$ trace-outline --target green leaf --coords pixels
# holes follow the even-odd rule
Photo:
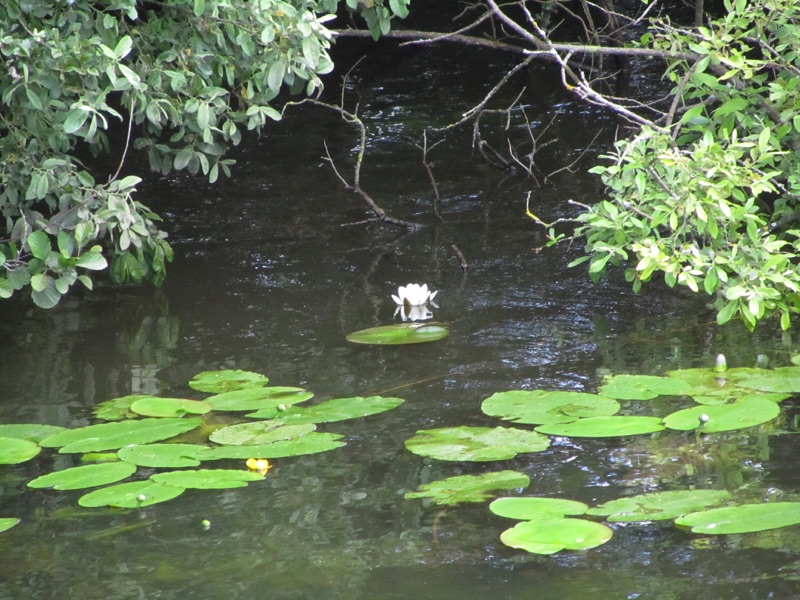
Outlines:
[[[116,453],[120,460],[143,467],[160,468],[166,467],[171,468],[192,467],[199,466],[201,461],[196,457],[199,453],[208,447],[195,444],[163,444],[153,443],[155,444],[131,445],[122,448]]]
[[[136,394],[105,401],[95,406],[92,413],[98,418],[107,421],[115,421],[137,417],[136,413],[130,410],[130,406],[138,400],[150,397],[146,395],[140,395]]]
[[[60,453],[93,452],[115,449],[131,444],[141,444],[165,440],[199,427],[202,423],[201,418],[152,418],[146,419],[116,422],[94,425],[66,431],[44,439],[40,444],[44,447],[61,447]]]
[[[314,393],[301,388],[280,386],[255,387],[221,393],[210,397],[205,400],[216,411],[270,411],[277,414],[280,406],[290,405],[306,401],[314,396]]]
[[[220,393],[256,387],[262,387],[266,385],[269,380],[267,376],[252,372],[240,370],[221,370],[219,371],[208,371],[200,373],[191,380],[188,385],[195,390],[212,393]]]
[[[609,522],[621,522],[671,520],[705,507],[721,503],[731,497],[729,492],[722,490],[677,490],[637,495],[607,502],[589,510],[587,514],[606,517]]]
[[[0,464],[18,464],[29,460],[40,454],[41,448],[37,444],[31,441],[24,439],[5,437],[0,437]]]
[[[43,277],[44,285],[43,289],[32,289],[31,293],[31,297],[34,303],[41,308],[48,309],[54,307],[60,301],[61,295],[55,284],[55,280],[51,276],[47,276]]]
[[[52,425],[38,424],[0,424],[0,437],[11,438],[26,440],[38,443],[45,438],[67,430],[67,428]]]
[[[20,518],[0,518],[0,533],[1,533],[15,526],[20,522]]]
[[[226,470],[222,469],[210,470],[195,470],[173,471],[151,475],[151,481],[180,488],[197,489],[222,489],[246,487],[247,483],[260,480],[265,477],[259,473],[242,470]]]
[[[107,268],[108,264],[104,256],[99,252],[87,252],[78,258],[76,262],[76,266],[84,268],[88,270],[101,270]]]
[[[358,331],[345,336],[348,341],[361,344],[388,345],[414,344],[440,340],[448,335],[449,331],[444,324],[432,322],[416,323],[411,322],[378,327]]]
[[[492,428],[463,426],[459,427],[424,430],[417,431],[413,437],[405,441],[406,448],[414,454],[440,460],[455,461],[474,461],[478,462],[511,459],[520,453],[539,452],[549,448],[550,440],[545,436],[534,432],[511,428],[498,427]]]
[[[717,432],[734,430],[757,426],[775,419],[780,413],[780,405],[768,399],[757,397],[750,397],[741,399],[729,404],[696,406],[675,412],[664,418],[664,423],[668,428],[683,431],[698,429],[705,433]]]
[[[800,366],[787,366],[771,370],[763,369],[753,369],[746,371],[736,371],[726,374],[736,386],[766,392],[795,394],[800,393]]]
[[[152,417],[179,417],[189,414],[194,414],[201,415],[209,412],[213,409],[207,402],[173,398],[146,397],[135,401],[130,406],[130,410],[140,415]]]
[[[421,485],[416,492],[405,493],[405,499],[430,498],[437,504],[450,506],[465,502],[481,502],[491,497],[495,491],[520,488],[524,488],[530,485],[530,478],[524,473],[506,470],[498,472],[475,475],[467,475],[457,476]]]
[[[800,502],[774,502],[762,504],[752,504],[730,507],[713,509],[705,511],[692,513],[675,520],[677,526],[690,528],[693,533],[709,535],[736,534],[755,532],[785,527],[800,524]]]
[[[297,438],[275,442],[267,444],[236,446],[224,446],[207,448],[198,452],[197,456],[203,461],[210,460],[260,458],[279,458],[314,454],[336,449],[346,444],[340,440],[343,436],[339,434],[312,432]]]
[[[502,517],[520,520],[532,520],[552,518],[562,518],[566,516],[577,516],[586,513],[589,507],[584,503],[572,500],[540,497],[509,497],[496,500],[490,504],[489,508],[492,513]]]
[[[114,462],[110,463],[96,464],[70,468],[41,476],[29,482],[28,487],[39,489],[44,488],[51,488],[59,490],[70,490],[81,489],[109,484],[126,478],[133,474],[137,469],[135,465],[123,462]]]
[[[591,417],[568,423],[543,425],[535,428],[535,431],[549,435],[571,437],[593,437],[600,438],[648,434],[660,431],[665,428],[661,419],[656,417],[640,416],[610,416],[606,417]]]
[[[605,396],[622,400],[644,400],[651,399],[661,396],[673,396],[690,395],[693,387],[688,383],[682,380],[674,378],[645,375],[632,375],[622,374],[612,376],[599,388],[598,392]]]
[[[224,445],[255,445],[268,444],[273,442],[295,438],[308,434],[316,429],[316,425],[312,423],[306,423],[294,425],[285,425],[280,421],[260,421],[251,423],[244,423],[227,426],[212,432],[209,438],[213,442]]]
[[[84,125],[89,116],[89,111],[81,108],[72,108],[66,118],[63,125],[63,131],[67,134],[74,134]]]
[[[28,245],[33,256],[41,260],[45,260],[49,255],[52,249],[49,236],[43,230],[38,230],[33,232],[28,236],[27,241]]]
[[[500,539],[505,545],[532,553],[548,555],[564,550],[585,550],[599,546],[609,541],[613,535],[613,531],[606,525],[580,519],[558,518],[544,518],[534,521],[524,521],[505,531],[501,534]]]
[[[276,412],[271,410],[261,411],[246,415],[251,418],[273,418],[277,415],[280,420],[287,424],[312,423],[325,423],[365,417],[391,410],[401,405],[405,401],[399,398],[387,398],[378,396],[341,398],[334,399],[309,407],[304,408],[292,406]]]
[[[103,488],[84,495],[77,501],[80,506],[91,508],[107,506],[119,508],[139,508],[171,500],[184,492],[186,488],[176,487],[147,480],[141,481],[124,483]]]
[[[483,401],[480,409],[486,414],[517,423],[534,424],[559,423],[572,422],[582,417],[597,416],[609,416],[617,413],[621,407],[616,400],[597,395],[577,392],[536,390],[513,390],[496,393]]]

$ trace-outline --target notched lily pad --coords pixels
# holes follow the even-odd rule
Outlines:
[[[686,431],[696,429],[707,433],[736,430],[760,425],[776,418],[780,413],[780,406],[771,400],[755,397],[721,405],[702,405],[681,410],[671,414],[664,418],[664,424],[671,429]]]
[[[21,439],[6,437],[0,437],[0,464],[17,464],[28,461],[36,456],[40,453],[41,449],[39,445],[26,439]]]
[[[209,447],[199,452],[197,456],[201,461],[228,459],[267,458],[271,459],[314,454],[332,450],[345,445],[340,434],[312,432],[294,439],[279,441],[273,443],[253,445]]]
[[[244,423],[227,426],[212,432],[209,438],[212,442],[224,445],[250,445],[265,444],[295,438],[308,434],[316,429],[316,424],[310,423],[287,425],[280,421],[258,421],[260,422]]]
[[[313,397],[314,393],[299,387],[273,386],[269,387],[248,388],[241,390],[236,390],[219,394],[209,397],[205,401],[218,411],[256,411],[265,410],[276,411],[280,405],[291,405],[305,401]]]
[[[585,550],[599,546],[609,541],[613,535],[613,530],[605,525],[587,520],[567,518],[544,518],[533,521],[524,521],[505,531],[501,534],[500,539],[505,545],[533,553],[548,555],[564,550]]]
[[[536,427],[536,431],[544,434],[569,437],[592,437],[596,438],[628,436],[654,433],[665,429],[661,419],[656,417],[640,416],[610,416],[606,417],[590,417],[569,423],[551,424]]]
[[[622,400],[646,400],[655,398],[659,396],[674,396],[689,395],[693,392],[691,384],[681,379],[648,375],[639,375],[622,374],[609,377],[605,383],[601,385],[598,391],[601,395]]]
[[[437,341],[447,336],[450,332],[445,324],[435,322],[419,323],[412,322],[371,328],[358,331],[345,336],[348,341],[361,344],[384,345],[392,345],[411,344]]]
[[[568,516],[575,516],[584,514],[589,509],[588,505],[577,501],[565,499],[540,497],[508,497],[498,499],[491,503],[489,508],[492,513],[502,517],[521,520],[530,520],[550,518],[562,518]]]
[[[130,410],[140,415],[150,417],[181,417],[187,414],[201,415],[209,412],[213,409],[210,404],[204,401],[198,401],[185,399],[152,397],[146,397],[133,402],[130,406]]]
[[[800,393],[800,366],[788,366],[769,370],[767,369],[753,369],[752,372],[740,373],[734,373],[731,377],[737,386],[757,390],[764,392],[797,394]]]
[[[138,418],[138,415],[129,408],[134,402],[150,397],[146,395],[136,394],[117,398],[105,401],[98,404],[93,408],[93,413],[96,417],[105,421],[117,421],[127,419]]]
[[[751,504],[713,509],[705,511],[692,513],[675,520],[677,526],[690,528],[693,533],[718,535],[723,534],[740,534],[780,528],[800,524],[800,502],[774,502],[762,504]]]
[[[4,424],[0,426],[0,437],[20,439],[38,443],[45,438],[67,430],[67,428],[58,426],[39,424]]]
[[[465,502],[481,502],[491,497],[494,491],[524,488],[530,485],[530,479],[526,474],[514,471],[507,470],[498,472],[475,475],[467,475],[457,476],[421,485],[416,492],[405,493],[405,499],[430,498],[437,504],[450,506]]]
[[[258,373],[241,370],[220,370],[218,371],[206,371],[198,374],[188,383],[189,387],[196,390],[215,394],[255,387],[264,387],[269,381],[268,377]]]
[[[291,406],[278,411],[278,416],[281,421],[287,424],[335,422],[378,414],[395,408],[401,405],[405,400],[399,398],[372,396],[367,397],[336,398],[308,407],[297,407]],[[246,415],[251,418],[270,418],[271,411],[261,411]]]
[[[543,451],[549,447],[550,441],[548,437],[535,432],[503,427],[490,428],[461,426],[461,427],[421,430],[405,442],[406,448],[413,453],[423,456],[440,460],[457,461],[474,461],[478,462],[500,460],[514,458],[518,453]]]
[[[610,501],[590,509],[587,514],[606,517],[609,522],[621,522],[671,520],[709,506],[718,504],[730,498],[731,494],[723,490],[678,490],[672,491],[649,493]]]
[[[211,469],[173,471],[152,475],[150,480],[179,488],[200,489],[224,489],[246,487],[247,483],[264,479],[264,475],[257,472],[241,470]]]
[[[481,409],[485,414],[517,423],[532,424],[564,423],[571,422],[583,417],[615,415],[620,409],[619,403],[613,399],[593,394],[565,391],[527,390],[512,390],[493,394],[482,402]]]
[[[154,482],[150,480],[124,483],[103,488],[84,495],[77,501],[80,506],[91,508],[107,506],[119,508],[139,508],[171,500],[184,492],[185,488],[171,486]]]
[[[59,453],[96,452],[120,448],[132,444],[142,444],[165,440],[197,428],[203,421],[198,418],[151,418],[145,419],[98,424],[65,431],[41,440],[40,445],[44,447],[60,447]]]
[[[120,460],[143,467],[160,468],[198,467],[202,463],[196,455],[207,447],[206,446],[191,444],[155,444],[132,445],[121,448],[117,454]]]
[[[137,467],[133,464],[122,462],[89,465],[70,468],[40,476],[28,483],[28,487],[39,489],[46,488],[52,488],[58,490],[72,490],[105,485],[119,481],[128,477],[134,473]]]

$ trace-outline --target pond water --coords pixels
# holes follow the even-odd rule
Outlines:
[[[358,101],[370,134],[362,185],[391,215],[425,225],[412,233],[381,225],[341,226],[367,217],[361,199],[343,189],[323,157],[325,140],[343,176],[349,177],[357,137],[335,113],[312,107],[294,108],[284,122],[239,149],[234,177],[213,187],[189,177],[149,178],[142,187],[142,199],[163,215],[177,254],[164,287],[106,287],[45,312],[16,300],[0,306],[0,422],[77,426],[92,422],[92,406],[133,392],[202,399],[186,383],[201,370],[236,368],[267,374],[272,385],[305,386],[321,399],[376,394],[404,397],[406,403],[392,412],[321,428],[346,435],[346,447],[314,456],[278,459],[265,480],[238,490],[188,492],[174,501],[134,511],[82,510],[75,503],[81,492],[27,491],[24,483],[44,472],[73,465],[72,459],[49,452],[26,464],[0,468],[0,516],[20,516],[23,523],[0,535],[0,598],[165,599],[466,599],[755,598],[799,598],[800,534],[797,527],[760,534],[702,538],[661,523],[615,525],[614,539],[597,549],[538,557],[504,547],[498,536],[511,522],[489,514],[486,503],[446,508],[402,497],[422,484],[455,475],[514,469],[528,473],[533,484],[519,493],[573,499],[593,504],[642,492],[691,488],[726,489],[745,498],[798,497],[795,435],[768,435],[759,429],[696,440],[694,432],[605,440],[557,441],[549,450],[497,463],[438,462],[410,454],[402,444],[420,428],[500,424],[479,411],[481,401],[495,392],[514,389],[596,390],[605,373],[661,374],[669,369],[708,366],[723,351],[732,366],[751,366],[760,354],[783,366],[798,346],[767,325],[752,336],[736,324],[720,329],[701,300],[656,286],[635,297],[620,276],[593,286],[581,268],[567,269],[579,248],[542,249],[542,231],[524,215],[526,194],[532,190],[531,209],[549,220],[574,213],[567,199],[591,203],[600,197],[598,182],[584,171],[616,132],[619,123],[547,86],[548,69],[533,69],[496,106],[507,106],[523,86],[526,118],[550,145],[539,158],[540,182],[495,170],[468,149],[471,131],[457,133],[429,153],[440,199],[437,203],[417,145],[426,122],[449,124],[483,96],[509,62],[503,57],[477,64],[458,51],[413,50],[386,54],[354,71],[347,98]],[[451,325],[449,338],[429,344],[392,347],[359,346],[344,340],[351,331],[398,321],[390,296],[398,285],[416,281],[440,291],[435,318]],[[793,401],[785,403],[784,430],[795,434]],[[544,175],[579,158],[573,172],[563,171],[545,181]],[[520,110],[510,135],[526,139]],[[487,135],[502,147],[503,135],[487,121]],[[462,271],[454,246],[469,265]]]

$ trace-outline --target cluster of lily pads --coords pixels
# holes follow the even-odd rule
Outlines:
[[[195,390],[212,394],[202,400],[133,395],[107,401],[95,406],[94,415],[103,422],[73,429],[41,424],[0,424],[0,464],[19,464],[33,459],[46,450],[57,449],[58,453],[79,455],[84,464],[44,474],[28,482],[27,486],[34,489],[77,490],[96,488],[80,497],[78,503],[84,507],[140,508],[173,499],[188,489],[219,489],[241,487],[265,477],[271,459],[319,453],[345,445],[340,434],[316,432],[318,424],[362,417],[390,410],[403,403],[403,399],[377,396],[338,398],[305,407],[296,406],[314,397],[313,392],[297,387],[267,386],[268,378],[261,374],[238,370],[200,372],[188,385]],[[241,469],[196,468],[206,463],[221,460],[246,460]],[[19,523],[19,518],[0,518],[0,532]],[[139,467],[164,470],[137,479]]]
[[[777,418],[781,411],[780,402],[800,393],[800,365],[774,369],[750,368],[726,369],[722,358],[717,368],[669,371],[665,376],[619,375],[608,377],[596,394],[569,391],[515,390],[496,393],[483,401],[481,408],[485,414],[518,424],[533,425],[533,430],[514,427],[453,427],[419,431],[405,443],[408,451],[437,460],[482,462],[511,459],[520,453],[543,451],[549,447],[552,437],[600,438],[652,434],[666,430],[691,431],[707,434],[757,427]],[[491,513],[516,519],[521,522],[501,534],[501,541],[508,546],[542,554],[596,547],[610,540],[614,532],[608,525],[577,516],[606,517],[609,522],[671,520],[695,533],[712,534],[746,533],[800,524],[800,502],[777,502],[707,508],[733,500],[728,492],[719,490],[674,490],[623,498],[592,508],[578,501],[551,498],[521,497],[498,498],[490,506]],[[531,483],[527,475],[514,471],[503,471],[478,475],[463,475],[425,484],[405,498],[426,498],[443,505],[485,501],[499,490],[523,489]],[[684,405],[665,416],[621,415],[623,401],[636,405],[658,398]]]

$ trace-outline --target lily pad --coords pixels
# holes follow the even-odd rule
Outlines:
[[[20,522],[20,518],[0,518],[0,533],[1,533],[11,528],[16,525]]]
[[[664,418],[664,423],[668,428],[682,431],[697,429],[707,433],[735,430],[760,425],[776,418],[780,413],[780,406],[774,402],[762,398],[756,397],[739,400],[730,404],[718,405],[705,405],[697,406],[675,412]]]
[[[585,550],[599,546],[610,540],[613,535],[613,530],[605,525],[587,520],[566,518],[545,518],[534,521],[523,521],[514,527],[503,532],[500,537],[501,541],[506,545],[511,547],[525,550],[532,553],[549,555],[564,550]]]
[[[564,499],[539,497],[508,497],[498,499],[491,503],[489,508],[492,513],[502,517],[520,520],[526,520],[560,518],[567,516],[575,516],[585,514],[590,507],[582,502]]]
[[[438,322],[416,323],[411,322],[371,328],[358,331],[345,336],[348,341],[361,344],[384,345],[392,345],[411,344],[436,341],[446,337],[449,333],[447,326]]]
[[[33,442],[26,439],[21,439],[6,437],[0,437],[0,464],[18,464],[30,460],[39,454],[41,450],[40,446]]]
[[[791,397],[791,394],[785,393],[774,393],[762,392],[755,390],[741,389],[741,393],[737,393],[735,396],[731,395],[707,396],[692,396],[693,400],[699,404],[708,405],[714,405],[725,404],[733,400],[742,400],[755,398],[759,398],[771,401],[777,403],[782,401]]]
[[[246,487],[247,483],[263,479],[264,475],[257,472],[241,470],[214,469],[210,470],[200,469],[202,470],[191,470],[173,471],[152,475],[150,480],[179,488],[202,489],[222,489]]]
[[[516,423],[533,424],[564,423],[574,421],[582,417],[615,415],[620,409],[619,403],[613,399],[593,394],[565,391],[527,390],[512,390],[493,394],[482,402],[481,409],[486,415],[499,417]]]
[[[405,493],[405,499],[430,498],[437,504],[444,505],[454,505],[465,502],[481,502],[491,497],[493,491],[524,488],[530,485],[530,479],[526,474],[514,471],[506,470],[503,471],[478,475],[467,475],[457,476],[421,485],[416,492]]]
[[[142,444],[165,440],[196,428],[202,424],[201,418],[151,418],[147,419],[114,422],[88,426],[65,431],[46,438],[39,443],[44,447],[61,447],[59,453],[94,452],[115,449],[132,444]]]
[[[295,438],[308,434],[316,429],[316,425],[312,423],[307,423],[291,425],[287,425],[280,421],[259,421],[261,422],[244,423],[227,426],[212,432],[209,438],[212,442],[224,445],[250,445],[265,444]]]
[[[720,503],[730,498],[731,494],[723,490],[678,490],[672,491],[649,493],[610,501],[588,510],[588,515],[602,516],[611,522],[623,522],[669,520],[679,517],[700,509]]]
[[[297,407],[291,406],[280,412],[280,420],[287,424],[336,422],[349,419],[354,419],[381,413],[395,408],[401,405],[405,400],[399,398],[372,396],[370,397],[357,397],[332,399],[310,407]],[[270,414],[267,410],[246,415],[251,418],[263,418]]]
[[[201,462],[196,456],[198,452],[202,451],[206,446],[191,444],[155,444],[132,445],[121,448],[117,454],[120,460],[143,467],[162,468],[198,467]]]
[[[137,467],[133,464],[122,462],[89,465],[70,468],[40,476],[28,483],[28,487],[37,489],[46,488],[52,488],[58,490],[72,490],[105,485],[119,481],[128,477],[134,473]]]
[[[675,523],[682,527],[689,527],[693,533],[706,534],[737,534],[761,531],[785,527],[800,524],[800,502],[773,502],[762,504],[751,504],[713,509],[705,511],[692,513],[680,518],[676,519]]]
[[[797,394],[800,393],[800,366],[788,366],[770,370],[764,369],[754,369],[750,372],[734,374],[733,376],[729,375],[738,386],[765,392]]]
[[[610,377],[598,390],[601,395],[622,400],[646,400],[655,398],[659,396],[673,396],[690,395],[693,387],[687,382],[677,378],[663,377],[648,375],[639,375],[621,374]]]
[[[340,440],[343,436],[339,434],[312,432],[294,439],[279,441],[269,444],[210,447],[198,452],[197,456],[201,461],[228,459],[266,458],[270,459],[313,454],[333,450],[346,444]]]
[[[84,495],[77,501],[80,506],[91,508],[106,506],[121,508],[139,508],[171,500],[184,492],[185,488],[177,487],[154,482],[150,480],[124,483],[103,488]]]
[[[0,426],[0,437],[20,439],[38,443],[43,439],[63,431],[67,431],[67,428],[58,426],[38,424],[4,424]]]
[[[108,400],[98,404],[93,408],[93,413],[96,417],[105,421],[117,421],[125,419],[137,418],[139,416],[130,409],[131,405],[136,401],[150,397],[146,395],[136,394]]]
[[[742,394],[744,390],[735,383],[738,378],[763,373],[767,370],[756,368],[733,368],[721,373],[709,368],[693,368],[666,372],[666,376],[687,382],[692,387],[690,396],[723,396],[729,398],[734,398]]]
[[[261,374],[242,370],[221,370],[219,371],[210,371],[202,372],[195,376],[189,383],[189,387],[196,390],[214,394],[255,387],[263,387],[268,383],[269,378]]]
[[[147,397],[133,402],[130,406],[130,410],[142,416],[155,417],[181,417],[187,414],[203,415],[213,410],[210,404],[204,401],[198,401],[185,399],[152,397]]]
[[[521,453],[542,451],[549,447],[550,441],[548,437],[535,432],[503,427],[490,428],[462,426],[461,427],[421,430],[405,442],[406,449],[416,454],[440,460],[457,461],[474,461],[479,462],[510,459]]]
[[[218,411],[252,411],[267,410],[276,411],[280,405],[291,405],[305,401],[313,397],[314,393],[301,388],[281,386],[251,388],[240,390],[236,390],[209,397],[205,401]]]
[[[587,437],[596,438],[626,436],[654,433],[665,429],[661,419],[656,417],[640,416],[609,416],[605,417],[590,417],[569,423],[551,424],[535,427],[537,432],[555,436],[576,437]]]

